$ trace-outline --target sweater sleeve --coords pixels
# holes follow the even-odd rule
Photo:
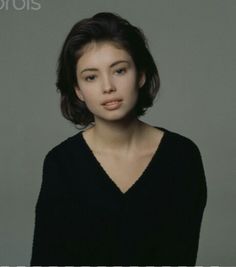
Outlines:
[[[43,176],[42,183],[38,199],[35,210],[35,223],[32,252],[30,263],[30,265],[42,265],[40,266],[49,265],[61,265],[57,263],[62,263],[65,256],[65,242],[63,242],[63,231],[61,231],[61,222],[63,219],[60,214],[60,209],[63,202],[60,192],[60,176],[59,165],[53,153],[49,152],[44,160],[43,167]]]
[[[184,264],[190,265],[192,266],[196,264],[200,236],[200,232],[203,215],[207,200],[207,189],[206,178],[203,164],[201,155],[198,147],[193,143],[192,151],[189,155],[189,164],[187,168],[187,177],[191,178],[191,189],[192,187],[191,193],[193,198],[189,205],[189,210],[190,210],[188,222],[188,226],[186,230],[186,243],[187,251],[185,257],[183,260]]]

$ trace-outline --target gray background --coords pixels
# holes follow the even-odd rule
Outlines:
[[[221,1],[159,0],[138,1],[72,0],[68,1],[60,0],[37,1],[42,5],[39,10],[15,10],[12,6],[7,10],[0,10],[0,85],[1,91],[0,104],[1,128],[0,151],[1,155],[0,184],[0,265],[29,265],[34,227],[34,210],[41,183],[43,157],[51,148],[78,131],[61,116],[59,108],[59,96],[55,87],[55,72],[57,58],[65,37],[74,23],[81,19],[102,11],[116,12],[144,30],[149,42],[151,51],[158,66],[162,83],[158,101],[142,120],[154,125],[161,126],[191,138],[199,146],[204,164],[208,187],[208,201],[202,225],[197,265],[236,265],[235,232],[236,219],[235,208],[236,195],[235,190],[235,157],[235,115],[236,41],[235,33],[236,17],[236,1]]]

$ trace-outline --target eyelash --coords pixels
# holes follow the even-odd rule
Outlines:
[[[89,81],[87,82],[91,81],[90,78],[95,78],[97,76],[95,75],[90,75],[86,77],[85,76],[85,81]],[[118,74],[121,75],[125,73],[126,73],[126,68],[118,68],[120,69],[116,70],[116,72],[122,71],[123,72]],[[94,79],[91,80],[93,81]]]

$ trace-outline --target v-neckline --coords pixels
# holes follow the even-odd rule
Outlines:
[[[123,192],[117,184],[113,181],[99,161],[94,154],[92,150],[85,139],[83,135],[84,130],[83,130],[79,132],[79,136],[86,150],[95,164],[98,168],[101,173],[103,174],[105,182],[108,182],[114,190],[118,192],[121,196],[126,196],[145,180],[145,177],[160,154],[164,144],[166,141],[168,133],[169,133],[168,130],[162,127],[153,126],[153,127],[163,131],[163,136],[162,136],[158,146],[152,156],[147,165],[139,176],[133,184],[124,192]]]

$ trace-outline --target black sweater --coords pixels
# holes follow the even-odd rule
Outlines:
[[[32,254],[30,265],[149,265],[195,265],[197,255],[202,217],[207,200],[207,193],[206,180],[200,152],[196,144],[188,138],[161,127],[155,127],[165,131],[159,146],[147,167],[139,178],[127,192],[123,193],[109,177],[96,159],[82,135],[82,131],[64,141],[49,151],[44,160],[42,185],[36,206],[35,227]]]

